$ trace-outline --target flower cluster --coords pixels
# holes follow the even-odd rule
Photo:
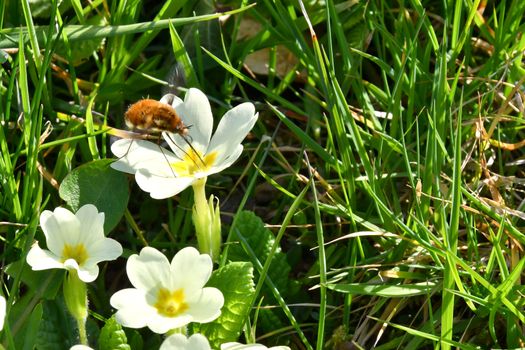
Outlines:
[[[241,142],[254,125],[258,116],[252,103],[243,103],[231,109],[222,117],[216,131],[212,137],[213,118],[208,98],[198,89],[189,89],[184,101],[173,95],[167,95],[159,102],[168,104],[182,119],[187,130],[180,134],[164,131],[162,135],[171,150],[165,149],[150,141],[121,139],[113,144],[112,151],[119,159],[112,164],[114,168],[134,175],[139,187],[157,199],[168,198],[182,191],[189,186],[193,186],[195,203],[192,216],[196,230],[200,251],[192,247],[186,247],[177,252],[171,261],[160,251],[151,247],[145,247],[137,254],[133,254],[127,259],[126,272],[132,287],[117,291],[110,299],[111,306],[116,309],[115,318],[123,327],[138,328],[148,327],[153,332],[168,335],[161,346],[160,350],[212,350],[205,335],[195,333],[187,338],[185,326],[192,322],[205,323],[218,319],[224,304],[224,296],[218,288],[205,287],[213,271],[213,260],[218,257],[220,246],[220,214],[217,199],[213,196],[207,199],[204,191],[207,176],[221,171],[237,160],[243,149]],[[46,250],[37,241],[31,248],[26,259],[32,270],[63,269],[68,272],[63,284],[63,293],[67,308],[77,321],[81,343],[70,348],[76,350],[89,349],[85,326],[88,310],[86,283],[93,282],[99,275],[98,263],[117,259],[123,252],[122,246],[115,240],[104,236],[104,215],[94,205],[86,204],[75,213],[60,207],[51,212],[47,210],[40,215],[40,224],[46,240]],[[226,343],[221,345],[221,350],[268,349],[259,344]],[[0,330],[3,326],[6,312],[6,299],[0,295]],[[290,348],[282,346],[269,349],[284,350]]]

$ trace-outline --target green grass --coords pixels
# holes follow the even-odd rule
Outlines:
[[[43,240],[38,217],[43,210],[70,205],[57,189],[76,168],[94,160],[113,157],[109,149],[116,128],[123,128],[123,114],[129,104],[146,97],[158,99],[169,90],[183,95],[187,88],[198,87],[210,97],[216,123],[226,110],[246,100],[255,103],[260,120],[244,142],[244,154],[232,167],[208,179],[207,191],[220,199],[223,216],[223,255],[217,267],[227,268],[229,260],[251,263],[254,269],[250,316],[237,320],[242,330],[238,341],[289,346],[293,349],[428,349],[525,348],[522,275],[525,239],[523,232],[523,125],[525,25],[525,2],[517,0],[495,2],[465,1],[333,1],[300,3],[292,1],[229,2],[216,9],[210,1],[126,1],[67,1],[45,7],[46,2],[7,1],[0,3],[0,215],[2,295],[8,298],[7,321],[0,338],[5,349],[42,348],[67,349],[77,341],[74,324],[68,317],[61,295],[62,271],[35,273],[23,262],[34,239]],[[125,258],[138,252],[146,243],[162,250],[170,259],[180,248],[196,244],[191,217],[192,196],[189,190],[169,200],[153,200],[129,177],[130,196],[123,212],[106,214],[122,217],[108,235],[124,245],[124,258],[102,265],[100,278],[89,285],[90,311],[87,334],[94,340],[113,312],[108,302],[113,293],[130,285],[125,274]],[[158,348],[162,338],[146,330],[125,329],[127,342],[134,349]],[[254,211],[272,232],[263,250],[251,233],[245,210]],[[265,48],[268,55],[254,59],[251,54]],[[219,21],[218,11],[233,10]],[[257,69],[256,64],[269,67],[265,73]],[[97,180],[87,183],[97,192]]]

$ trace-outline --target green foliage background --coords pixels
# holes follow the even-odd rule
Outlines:
[[[285,344],[294,349],[433,349],[518,348],[525,347],[523,301],[523,147],[525,2],[521,0],[294,1],[278,0],[212,2],[127,0],[53,1],[5,0],[0,5],[0,229],[2,294],[8,298],[8,318],[0,339],[5,349],[68,349],[77,339],[56,286],[60,284],[62,272],[32,272],[23,261],[33,241],[44,239],[37,222],[41,211],[62,205],[74,209],[86,202],[98,201],[106,213],[108,235],[123,243],[125,257],[102,267],[103,274],[90,287],[90,340],[102,348],[156,349],[163,339],[144,330],[123,330],[112,321],[108,298],[126,285],[125,259],[148,243],[172,257],[181,247],[195,244],[191,215],[192,196],[189,191],[163,202],[150,199],[132,180],[107,168],[110,144],[123,126],[122,116],[128,105],[143,97],[158,98],[168,91],[183,95],[186,88],[198,87],[211,98],[216,124],[227,109],[247,100],[256,103],[260,121],[244,142],[245,153],[231,168],[208,179],[208,192],[218,196],[222,205],[224,248],[216,279],[217,286],[234,278],[226,273],[237,269],[242,281],[230,293],[240,296],[234,324],[222,324],[222,335],[272,345]],[[100,179],[120,191],[106,192]]]

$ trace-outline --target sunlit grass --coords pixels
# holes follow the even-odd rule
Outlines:
[[[2,293],[8,300],[6,324],[0,336],[5,349],[46,348],[67,349],[78,341],[75,325],[64,307],[61,289],[62,273],[34,273],[23,261],[35,239],[44,237],[38,223],[41,211],[59,206],[79,207],[87,197],[106,213],[106,233],[124,246],[123,258],[101,266],[101,277],[89,285],[90,313],[87,330],[94,347],[102,326],[124,336],[131,349],[158,348],[163,338],[146,330],[116,329],[108,299],[118,290],[129,286],[125,276],[126,258],[150,244],[170,257],[185,246],[197,246],[192,219],[193,196],[187,191],[167,200],[153,200],[122,173],[113,179],[108,159],[115,135],[125,135],[123,115],[129,105],[144,97],[158,99],[168,91],[183,96],[189,87],[198,87],[211,99],[216,125],[225,111],[245,101],[253,102],[259,114],[258,122],[244,142],[243,156],[230,168],[207,179],[207,192],[219,198],[222,216],[223,252],[210,283],[218,287],[229,271],[242,271],[242,281],[254,281],[249,296],[241,306],[250,316],[237,319],[239,329],[225,327],[223,334],[245,343],[255,341],[269,346],[286,345],[293,349],[339,349],[348,347],[386,349],[519,348],[525,346],[522,279],[523,259],[523,109],[525,73],[523,66],[525,1],[482,2],[478,1],[323,2],[243,1],[215,7],[209,2],[153,1],[64,1],[59,7],[10,1],[0,3],[0,231],[2,239]],[[189,330],[207,332],[214,326],[201,325]]]

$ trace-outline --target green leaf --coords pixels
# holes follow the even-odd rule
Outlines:
[[[360,295],[371,295],[383,297],[408,297],[412,296],[430,294],[437,285],[436,283],[428,282],[411,284],[401,285],[373,284],[362,284],[358,283],[342,284],[328,284],[327,287],[332,290],[344,293]]]
[[[180,26],[192,23],[212,20],[226,15],[230,15],[247,10],[254,5],[249,5],[238,9],[206,15],[196,16],[184,18],[171,18],[157,21],[136,23],[125,25],[107,25],[103,26],[87,25],[65,25],[64,30],[71,42],[82,40],[94,40],[94,39],[141,33],[153,30],[159,30],[168,28],[170,24],[176,26]],[[12,48],[19,40],[20,34],[26,35],[28,31],[26,27],[18,27],[14,28],[0,29],[0,48]],[[45,26],[36,26],[35,33],[39,43],[43,43],[45,39],[45,32],[48,28]]]
[[[45,270],[41,271],[34,271],[28,266],[24,260],[19,260],[8,265],[4,271],[10,276],[14,278],[18,275],[22,282],[27,286],[29,290],[40,298],[47,299],[55,299],[61,289],[63,277],[64,277],[64,270],[57,270],[49,271]]]
[[[38,331],[38,335],[36,344],[36,348],[40,350],[55,350],[68,349],[73,345],[78,343],[77,334],[76,323],[67,311],[64,304],[56,301],[47,301],[43,303],[43,318]]]
[[[114,317],[110,317],[106,322],[104,326],[101,330],[99,338],[99,350],[130,350],[131,348],[128,344],[126,335],[120,324],[117,323]]]
[[[224,296],[225,302],[220,315],[216,320],[210,323],[195,325],[196,329],[207,337],[212,348],[219,348],[220,344],[237,340],[249,314],[253,295],[255,291],[254,284],[253,265],[247,262],[232,262],[214,272],[207,286],[219,288]]]
[[[33,309],[29,318],[29,321],[26,328],[24,329],[25,333],[23,337],[20,337],[23,339],[24,343],[23,349],[34,349],[37,339],[38,331],[43,315],[43,308],[41,304],[37,304]]]
[[[29,5],[31,12],[32,17],[35,18],[48,18],[51,12],[53,6],[51,1],[47,0],[29,0]]]
[[[35,297],[33,293],[25,293],[24,295],[17,299],[15,304],[12,304],[8,315],[6,315],[5,324],[9,324],[9,328],[12,333],[15,349],[34,349],[37,339],[36,335],[42,319],[42,305],[40,304],[34,305]]]
[[[127,206],[129,195],[129,190],[127,177],[124,173],[111,169],[110,164],[115,160],[103,159],[84,164],[75,169],[67,175],[61,184],[59,191],[60,197],[68,203],[72,210],[76,212],[81,206],[89,203],[95,205],[99,211],[105,213],[105,218],[104,229],[106,233],[112,230],[118,223],[122,217]]]
[[[71,55],[70,59],[74,65],[78,65],[83,60],[90,57],[93,53],[95,51],[99,49],[103,43],[105,39],[103,38],[96,38],[92,39],[88,39],[79,41],[74,41],[70,44],[71,48]],[[85,24],[92,25],[103,26],[108,24],[105,18],[99,15],[88,18]],[[60,41],[58,44],[56,49],[57,53],[65,57],[68,57],[66,47],[64,41]]]
[[[244,238],[262,264],[265,262],[268,257],[275,240],[273,233],[265,227],[263,221],[251,211],[244,211],[239,214],[236,227],[238,231]],[[286,255],[278,247],[275,254],[272,258],[272,262],[268,274],[273,282],[282,294],[286,296],[286,291],[288,290],[290,267],[286,259]],[[249,256],[244,250],[241,244],[235,244],[235,241],[230,247],[228,253],[228,259],[234,261],[245,261],[250,260]]]

